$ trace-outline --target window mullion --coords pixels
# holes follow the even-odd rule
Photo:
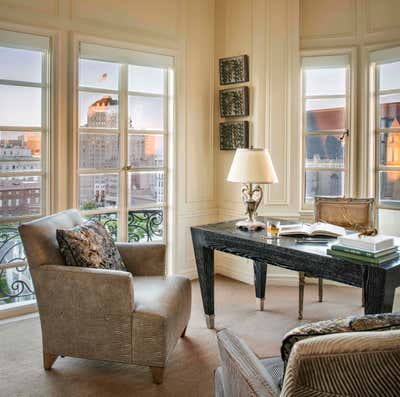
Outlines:
[[[119,211],[119,239],[122,241],[127,241],[128,235],[128,209],[127,211],[128,203],[128,183],[129,173],[125,170],[124,170],[128,162],[128,85],[128,65],[125,63],[120,65],[120,89],[119,93],[120,101],[119,110],[120,117],[119,121],[120,129],[120,184]]]

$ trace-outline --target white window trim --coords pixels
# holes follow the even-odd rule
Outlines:
[[[366,97],[369,98],[368,109],[368,127],[369,135],[367,140],[368,144],[368,162],[369,164],[367,176],[369,194],[375,197],[377,215],[379,218],[379,209],[400,210],[400,204],[392,203],[380,203],[379,198],[379,173],[383,168],[379,163],[379,147],[378,142],[380,133],[386,129],[380,127],[379,112],[379,105],[378,96],[380,95],[379,84],[379,75],[377,65],[384,63],[388,63],[396,59],[400,61],[400,42],[394,42],[381,45],[367,46],[365,52],[364,59],[368,67],[368,78],[367,93]],[[399,131],[400,134],[400,129],[389,130],[392,131]],[[400,89],[395,90],[399,93]]]
[[[58,178],[58,171],[62,166],[55,164],[55,156],[53,155],[58,148],[57,132],[61,130],[60,125],[60,118],[56,115],[60,110],[59,92],[58,91],[59,84],[58,80],[60,64],[58,57],[61,40],[60,34],[57,30],[40,28],[12,23],[1,22],[0,29],[11,32],[7,37],[12,37],[15,31],[19,38],[29,37],[32,39],[29,44],[28,48],[41,46],[43,36],[48,39],[47,68],[47,104],[48,108],[47,115],[47,127],[48,135],[46,148],[41,147],[42,153],[46,160],[43,164],[42,170],[46,170],[47,172],[45,196],[42,193],[42,203],[45,203],[42,215],[46,215],[54,211],[59,209],[58,196],[61,192],[59,186],[55,183]],[[0,319],[12,317],[37,311],[36,300],[20,302],[4,305],[4,307],[0,307]],[[38,216],[28,217],[8,218],[7,223],[18,221],[26,221],[37,218]],[[5,268],[20,266],[25,266],[26,262],[17,261],[1,266]],[[27,48],[23,40],[16,44],[14,48]]]
[[[348,91],[345,96],[349,99],[346,101],[349,136],[345,136],[346,142],[345,179],[344,194],[347,196],[352,196],[355,194],[356,168],[357,161],[355,147],[355,142],[358,138],[356,122],[356,111],[357,107],[355,95],[357,91],[356,83],[357,61],[357,50],[354,46],[349,48],[322,49],[320,50],[304,50],[300,52],[300,61],[305,57],[344,56],[348,56],[350,69],[348,73],[349,83],[347,87]],[[305,138],[306,134],[305,123],[304,99],[303,74],[303,68],[300,66],[300,95],[300,115],[301,131],[300,136],[301,158],[301,189],[299,189],[301,207],[300,214],[303,216],[309,216],[314,212],[313,205],[305,202]]]
[[[80,47],[81,43],[90,44],[108,47],[113,47],[121,51],[125,50],[143,52],[156,55],[168,56],[174,58],[174,71],[180,67],[181,59],[179,52],[168,48],[151,47],[135,43],[118,41],[74,33],[72,37],[71,59],[73,59],[72,72],[71,92],[72,102],[72,133],[70,136],[70,156],[73,166],[73,171],[69,182],[70,200],[79,209],[79,113],[78,104],[79,82],[78,74],[79,68]],[[177,253],[174,246],[171,242],[175,241],[176,231],[176,205],[177,189],[175,163],[176,165],[177,149],[175,143],[177,139],[176,134],[177,127],[176,106],[177,100],[176,79],[173,71],[169,73],[166,105],[170,116],[166,128],[169,132],[167,136],[168,138],[164,143],[164,150],[169,154],[165,159],[164,196],[166,199],[164,207],[166,211],[164,222],[164,237],[163,241],[167,244],[167,267],[169,275],[175,271],[174,266]],[[124,203],[120,202],[119,209],[104,209],[105,213],[117,212],[123,207]],[[127,230],[126,224],[127,219],[118,227]],[[118,235],[125,240],[127,236],[123,233]],[[127,198],[120,197],[120,199],[126,200]],[[124,146],[120,144],[121,151]],[[152,204],[151,208],[157,207]],[[100,211],[97,210],[93,212],[99,213]],[[91,213],[88,210],[86,214]]]

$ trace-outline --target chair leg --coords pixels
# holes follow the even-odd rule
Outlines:
[[[187,326],[186,326],[183,331],[181,335],[181,337],[185,337],[186,332],[187,328]]]
[[[50,354],[43,352],[43,362],[44,368],[45,370],[49,370],[53,367],[52,366],[58,357],[58,355],[56,355]]]
[[[323,280],[324,279],[320,278],[318,280],[318,288],[319,302],[322,302],[323,300]]]
[[[299,272],[299,300],[298,315],[298,319],[301,320],[303,319],[303,312],[304,298],[305,278],[305,273],[303,272]]]
[[[162,367],[150,367],[152,374],[153,382],[157,384],[161,384],[163,382],[163,378],[164,368]]]

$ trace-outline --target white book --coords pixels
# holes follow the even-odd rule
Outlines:
[[[372,252],[375,252],[391,248],[395,246],[394,239],[393,237],[380,234],[373,236],[366,236],[357,233],[353,234],[347,235],[338,238],[338,243],[344,246],[351,248],[359,249]]]
[[[279,236],[292,236],[296,235],[309,236],[325,236],[332,237],[343,236],[346,234],[346,230],[342,227],[327,223],[319,222],[312,224],[307,224],[307,223],[291,225],[281,225]]]

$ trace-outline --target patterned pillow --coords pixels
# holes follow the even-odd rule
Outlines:
[[[103,225],[95,220],[88,220],[77,226],[70,229],[58,229],[56,232],[56,237],[59,245],[60,251],[65,260],[66,265],[93,268],[120,270],[126,270],[125,266],[118,250],[111,236]]]
[[[284,374],[289,359],[290,353],[295,343],[301,340],[316,336],[323,335],[347,332],[376,331],[382,331],[396,329],[400,329],[400,313],[386,313],[374,315],[357,316],[317,322],[315,323],[305,324],[293,329],[286,334],[283,340],[281,348],[281,356],[284,363]]]

